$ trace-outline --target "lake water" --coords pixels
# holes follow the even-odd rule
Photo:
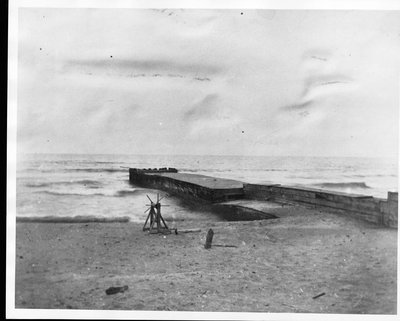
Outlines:
[[[247,183],[272,183],[288,185],[298,185],[335,191],[368,195],[386,198],[388,191],[397,191],[398,181],[398,165],[396,160],[367,158],[280,157],[205,156],[149,155],[97,155],[57,154],[30,154],[19,158],[17,165],[17,216],[66,216],[70,217],[83,216],[91,216],[114,217],[129,216],[132,221],[142,222],[145,218],[144,211],[148,202],[146,194],[155,196],[156,191],[130,185],[128,167],[145,168],[172,167],[177,168],[180,172],[202,174],[216,177],[236,179]]]

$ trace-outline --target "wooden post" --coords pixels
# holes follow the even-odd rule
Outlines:
[[[214,233],[212,229],[210,228],[208,231],[206,238],[206,242],[204,246],[205,249],[210,249],[211,247],[213,237]]]

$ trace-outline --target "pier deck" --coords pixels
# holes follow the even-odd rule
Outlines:
[[[159,170],[153,169],[144,170],[136,169],[130,169],[130,182],[136,184],[148,187],[158,188],[181,194],[182,195],[187,195],[213,202],[242,198],[244,195],[244,191],[243,182],[235,180],[212,177],[204,175],[184,173],[179,173],[174,169]]]
[[[243,182],[238,181],[230,179],[219,178],[202,175],[197,174],[175,173],[160,173],[156,174],[152,173],[147,174],[150,175],[157,175],[171,178],[177,180],[197,185],[207,188],[212,189],[222,189],[228,191],[234,189],[243,189]]]

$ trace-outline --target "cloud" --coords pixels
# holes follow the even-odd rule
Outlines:
[[[329,75],[320,76],[312,76],[305,80],[304,89],[302,95],[301,94],[302,99],[310,99],[310,97],[323,96],[323,95],[332,94],[331,90],[336,90],[337,93],[343,92],[343,91],[352,87],[347,85],[354,83],[350,77]],[[329,92],[326,90],[329,89]]]
[[[289,154],[297,155],[298,150],[306,154],[338,153],[351,155],[357,152],[368,154],[393,154],[397,134],[399,50],[398,32],[400,25],[399,13],[326,11],[322,12],[302,10],[244,10],[214,10],[68,9],[27,8],[20,11],[18,42],[18,137],[29,142],[31,149],[51,150],[46,140],[51,134],[52,151],[93,152],[146,152],[143,142],[160,152],[205,153]],[[346,142],[351,135],[356,138]]]
[[[321,62],[319,63],[327,62],[332,58],[332,54],[333,54],[331,50],[324,48],[315,48],[308,50],[304,51],[303,56],[303,62],[307,61],[308,60],[312,60],[310,61],[316,60],[318,60],[314,62]]]
[[[192,121],[211,118],[216,116],[220,110],[216,104],[218,99],[218,94],[209,94],[200,101],[196,103],[187,110],[183,115],[183,121]]]
[[[302,89],[295,102],[281,106],[280,110],[287,112],[300,111],[302,116],[307,116],[311,113],[309,109],[316,106],[316,100],[321,104],[324,100],[340,96],[355,87],[353,85],[355,81],[353,76],[346,66],[345,59],[333,50],[322,47],[305,50],[301,56],[300,68],[301,72],[301,76],[298,81],[302,81]]]
[[[281,110],[286,111],[295,111],[304,110],[314,106],[317,99],[321,100],[321,99],[339,95],[344,93],[346,90],[352,88],[346,85],[353,83],[349,77],[342,76],[326,75],[323,76],[315,75],[304,80],[304,88],[297,102],[290,104],[285,105],[280,107]]]
[[[323,61],[327,61],[329,59],[321,57],[313,55],[313,56],[310,57],[310,58],[319,60]]]
[[[203,62],[187,61],[179,61],[171,59],[155,59],[151,60],[141,59],[128,59],[112,57],[110,57],[103,59],[81,59],[67,60],[64,66],[64,72],[75,71],[81,72],[84,71],[98,72],[105,71],[113,71],[131,76],[132,73],[145,75],[146,74],[171,76],[190,75],[194,76],[201,75],[203,76],[198,80],[204,80],[208,76],[216,75],[224,71],[222,64],[211,64]]]
[[[301,102],[296,104],[286,105],[281,107],[282,110],[287,111],[296,111],[305,109],[312,105],[313,101],[311,100],[309,101]]]
[[[332,85],[341,84],[347,84],[353,82],[353,80],[350,76],[330,73],[332,74],[314,74],[309,76],[304,80],[305,92],[306,93],[312,89],[312,88],[320,86]]]

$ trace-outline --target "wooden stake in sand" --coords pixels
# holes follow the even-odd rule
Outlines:
[[[208,231],[206,238],[206,241],[204,247],[206,249],[210,249],[211,247],[213,237],[214,233],[212,229],[210,228]]]

